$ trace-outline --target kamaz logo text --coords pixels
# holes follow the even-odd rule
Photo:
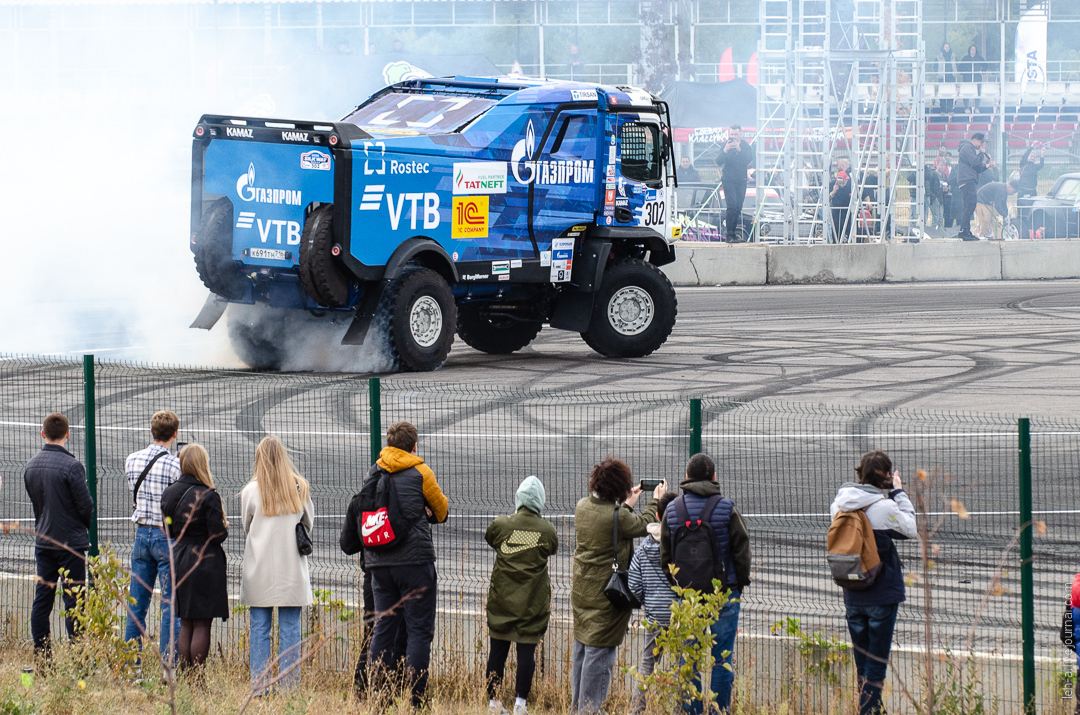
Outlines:
[[[249,202],[290,205],[295,206],[302,206],[301,190],[277,189],[260,188],[255,186],[255,170],[252,162],[247,172],[239,177],[236,184],[236,192],[241,200]]]
[[[233,127],[226,127],[226,137],[251,138],[253,137],[253,129],[249,128]]]
[[[410,192],[396,194],[384,193],[385,185],[368,185],[364,187],[359,210],[364,211],[378,210],[382,204],[382,197],[386,196],[386,204],[390,220],[391,230],[398,230],[406,200],[409,204],[410,229],[415,230],[422,210],[422,227],[429,230],[437,228],[440,224],[439,206],[440,202],[438,194],[433,192]]]
[[[282,140],[289,141],[296,141],[305,142],[309,141],[309,133],[305,132],[291,131],[282,131],[281,136]]]

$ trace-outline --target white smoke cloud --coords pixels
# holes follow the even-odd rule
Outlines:
[[[160,78],[89,84],[90,89],[59,89],[57,85],[33,85],[48,73],[24,65],[11,82],[0,84],[0,189],[6,269],[0,284],[0,352],[73,355],[90,351],[103,358],[228,367],[243,365],[230,346],[225,318],[210,332],[188,328],[209,293],[197,277],[190,249],[191,134],[200,114],[215,112],[268,116],[275,112],[275,99],[258,82],[241,91],[223,86],[229,67],[218,67],[217,79],[195,90],[168,91]],[[340,347],[323,325],[305,323],[296,335],[287,335],[285,368],[301,370],[369,370],[387,363],[375,348]],[[169,63],[167,43],[156,49],[147,42],[142,59],[149,67]],[[276,100],[297,104],[297,99],[279,95]],[[231,56],[245,55],[236,47],[228,48]],[[249,56],[261,53],[261,39]]]

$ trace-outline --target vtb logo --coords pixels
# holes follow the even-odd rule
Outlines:
[[[454,196],[453,201],[453,214],[451,238],[458,239],[484,238],[488,236],[489,214],[489,196],[484,195],[480,196]]]

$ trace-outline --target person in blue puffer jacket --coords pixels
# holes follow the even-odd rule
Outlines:
[[[843,590],[848,628],[852,640],[860,693],[859,700],[859,714],[866,715],[883,713],[882,692],[899,604],[906,598],[902,564],[893,540],[906,540],[917,536],[915,510],[905,492],[898,472],[894,472],[892,462],[885,452],[877,450],[865,454],[855,469],[858,481],[842,484],[831,507],[831,515],[834,519],[837,513],[864,510],[873,530],[882,568],[872,585],[863,591]]]
[[[658,649],[656,641],[661,631],[669,626],[671,617],[670,607],[676,596],[662,569],[660,554],[661,529],[666,506],[677,497],[675,493],[667,493],[658,502],[656,521],[647,525],[648,535],[638,547],[632,558],[628,573],[629,588],[644,608],[647,637],[637,675],[644,678],[652,674],[662,654]],[[646,707],[646,690],[639,685],[634,694],[631,710],[632,715],[643,713]]]

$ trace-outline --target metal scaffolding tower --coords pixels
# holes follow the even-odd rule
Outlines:
[[[924,113],[923,87],[925,55],[922,37],[922,0],[760,0],[761,34],[759,44],[758,140],[756,144],[758,215],[778,211],[783,214],[783,235],[756,235],[755,240],[813,242],[892,241],[922,234],[924,219]],[[848,161],[852,197],[846,206],[833,206],[830,194],[839,163]]]

